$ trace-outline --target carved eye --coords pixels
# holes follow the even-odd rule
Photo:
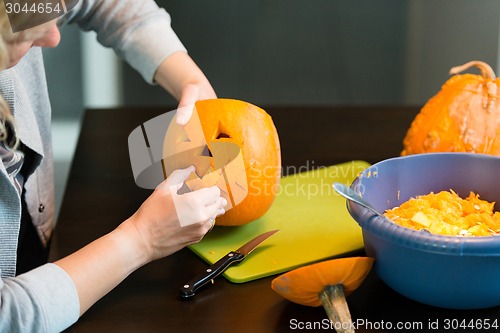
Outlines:
[[[216,138],[216,139],[227,138],[231,138],[230,135],[222,132],[218,134]]]
[[[212,153],[208,146],[205,146],[203,150],[200,155],[200,156],[213,157]]]
[[[231,133],[231,128],[227,128],[223,123],[224,122],[219,121],[216,128],[216,135],[214,135],[216,141],[217,140],[226,138],[231,138],[232,136],[228,133]]]

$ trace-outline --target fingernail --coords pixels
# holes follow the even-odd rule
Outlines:
[[[222,197],[223,201],[223,206],[225,207],[227,204],[227,200],[223,198]]]
[[[217,215],[223,215],[225,212],[225,210],[223,209],[219,209],[217,213]]]

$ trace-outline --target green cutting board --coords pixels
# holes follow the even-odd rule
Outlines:
[[[251,239],[267,231],[275,229],[281,230],[265,241],[238,264],[234,264],[225,271],[224,275],[230,282],[241,283],[287,271],[311,263],[338,256],[361,249],[363,245],[361,229],[348,213],[345,199],[336,193],[331,186],[335,181],[349,185],[359,173],[370,165],[365,161],[353,161],[337,165],[310,170],[281,178],[276,198],[268,212],[262,217],[243,226],[231,227],[216,226],[202,241],[189,247],[195,253],[208,263],[212,264],[231,251],[237,249]]]

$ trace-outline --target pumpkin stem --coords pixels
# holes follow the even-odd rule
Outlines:
[[[457,74],[473,66],[475,66],[480,69],[482,77],[483,77],[486,83],[486,95],[484,99],[482,104],[485,109],[490,113],[494,112],[495,104],[495,100],[497,93],[497,86],[494,81],[497,78],[493,70],[487,63],[480,61],[471,61],[463,65],[454,67],[450,69],[450,74]]]
[[[349,310],[345,297],[344,293],[344,289],[342,283],[337,285],[330,285],[325,287],[323,291],[318,295],[328,316],[337,333],[354,333],[351,316]]]
[[[452,75],[460,73],[474,66],[480,69],[481,73],[482,76],[486,79],[488,79],[495,80],[496,78],[495,72],[493,70],[487,63],[480,61],[471,61],[467,63],[460,66],[457,66],[450,69],[450,75]]]

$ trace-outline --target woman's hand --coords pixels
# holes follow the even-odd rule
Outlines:
[[[167,180],[161,183],[139,209],[126,223],[132,225],[137,232],[141,250],[145,252],[149,261],[169,255],[189,245],[199,242],[212,227],[210,219],[223,214],[227,201],[221,197],[219,188],[215,186],[181,194],[176,194],[188,177],[195,170],[194,166],[184,169],[174,171]]]
[[[189,84],[184,87],[178,107],[176,115],[176,120],[177,124],[182,125],[186,125],[189,120],[190,120],[195,102],[202,99],[207,99],[203,98],[201,89],[198,85],[194,84]]]
[[[185,125],[189,120],[192,113],[192,108],[183,108],[193,104],[198,100],[218,98],[215,91],[204,74],[188,54],[182,51],[179,51],[172,54],[163,61],[155,74],[154,80],[175,98],[179,101],[179,106],[180,112],[178,112],[176,120],[178,124]]]
[[[170,255],[186,246],[200,241],[203,237],[212,227],[211,218],[224,212],[223,207],[228,203],[221,197],[219,188],[206,188],[180,195],[173,192],[178,190],[195,168],[191,167],[186,169],[174,171],[167,181],[162,182],[134,214],[114,230],[74,253],[54,263],[59,266],[71,277],[77,289],[80,302],[80,314],[84,313],[90,306],[112,289],[136,269],[154,260]],[[180,212],[186,214],[189,225],[182,227],[178,217]],[[174,202],[173,196],[177,196],[185,205],[178,206]],[[190,210],[185,213],[184,209]]]

